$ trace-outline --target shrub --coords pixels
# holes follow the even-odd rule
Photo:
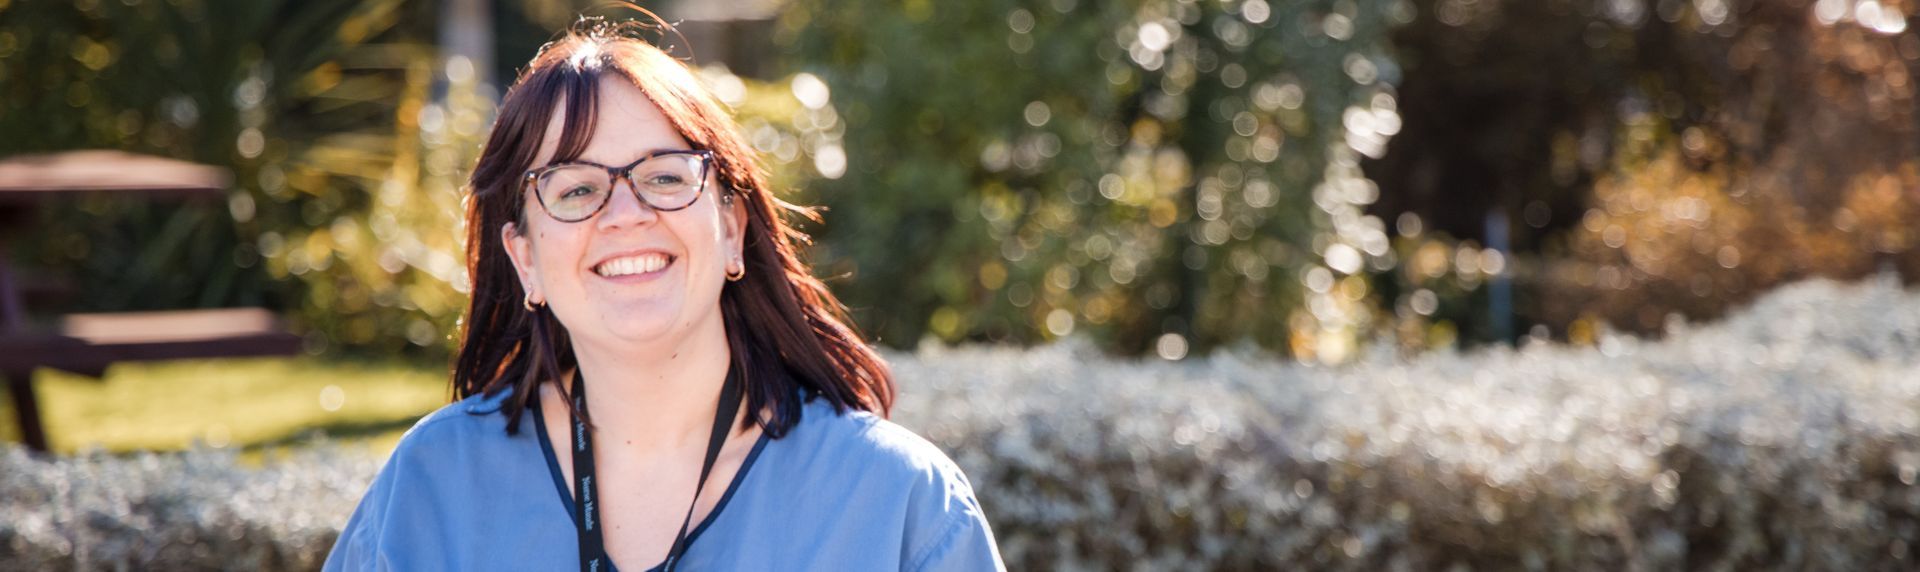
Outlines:
[[[0,564],[3,570],[106,569],[175,570],[316,570],[382,461],[369,455],[351,453],[339,446],[318,446],[254,468],[244,467],[234,452],[200,448],[180,453],[143,453],[121,457],[90,453],[50,462],[28,455],[23,448],[12,447],[0,454]]]
[[[1314,368],[1271,361],[1246,352],[1221,352],[1201,361],[1132,363],[1099,359],[1069,344],[1025,352],[971,348],[897,361],[901,378],[918,384],[896,417],[950,450],[975,483],[1009,563],[1016,569],[1534,569],[1892,569],[1913,567],[1920,534],[1920,440],[1920,298],[1885,278],[1858,286],[1817,280],[1785,288],[1725,322],[1703,327],[1675,324],[1664,342],[1605,336],[1596,347],[1537,346],[1395,361],[1386,347],[1352,368]]]

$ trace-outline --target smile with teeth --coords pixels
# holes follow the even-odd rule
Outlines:
[[[607,261],[601,264],[594,269],[596,273],[604,277],[614,277],[655,272],[664,268],[673,260],[667,255],[659,253],[648,253],[638,255],[618,258]]]

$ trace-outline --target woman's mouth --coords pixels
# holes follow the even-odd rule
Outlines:
[[[676,257],[657,252],[645,253],[611,259],[600,264],[593,268],[594,272],[602,277],[612,279],[644,279],[659,275],[675,261]]]

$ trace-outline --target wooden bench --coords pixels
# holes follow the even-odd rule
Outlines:
[[[64,284],[58,278],[27,280],[12,269],[4,255],[10,235],[31,232],[30,212],[44,204],[83,194],[110,194],[136,200],[222,201],[226,197],[231,175],[223,168],[111,150],[88,150],[0,158],[0,370],[13,401],[22,439],[32,449],[45,452],[48,445],[31,379],[35,369],[50,368],[98,378],[116,362],[201,358],[291,355],[300,351],[301,339],[280,329],[277,318],[263,309],[245,308],[104,314],[76,314],[54,317],[53,326],[37,325],[27,319],[27,291],[42,286]]]
[[[278,321],[270,312],[255,308],[224,309],[100,314],[74,314],[63,317],[59,331],[46,333],[14,332],[0,334],[0,375],[4,375],[14,404],[21,437],[31,449],[47,451],[48,443],[32,382],[33,371],[43,367],[93,377],[101,377],[110,365],[120,362],[203,358],[293,355],[300,350],[302,339],[282,330]]]

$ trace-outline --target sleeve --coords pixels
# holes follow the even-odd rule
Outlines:
[[[446,501],[471,493],[470,483],[457,479],[449,481],[436,471],[438,467],[474,465],[461,444],[460,426],[442,420],[465,418],[453,404],[421,419],[402,436],[347,521],[321,568],[325,571],[414,570],[425,568],[460,568],[446,564],[466,555],[455,551],[453,540],[466,537],[469,530],[452,527],[463,521],[447,517],[446,510],[457,505]]]
[[[927,527],[914,527],[932,533],[922,538],[909,538],[909,546],[917,546],[904,564],[904,570],[916,572],[964,572],[987,571],[1004,572],[1005,566],[998,551],[991,528],[966,477],[950,460],[942,459],[939,482],[942,486],[932,487],[939,493],[932,496]]]
[[[390,569],[380,550],[388,503],[396,470],[395,463],[390,460],[373,481],[339,535],[322,566],[323,572],[339,572]]]
[[[359,517],[360,511],[356,511],[355,517],[351,519],[336,541],[323,564],[322,572],[336,572],[366,570],[373,569],[373,552],[371,543],[366,538],[367,528]]]
[[[936,535],[936,540],[923,550],[910,564],[909,570],[920,572],[1004,571],[1005,567],[998,552],[989,524],[978,511],[953,513],[944,531]]]
[[[386,498],[388,494],[388,470],[380,470],[380,476],[374,480],[348,520],[338,539],[334,539],[334,548],[326,554],[326,562],[320,566],[323,572],[345,572],[349,570],[386,570],[386,566],[379,566],[378,543],[380,532],[378,524],[386,512]]]

